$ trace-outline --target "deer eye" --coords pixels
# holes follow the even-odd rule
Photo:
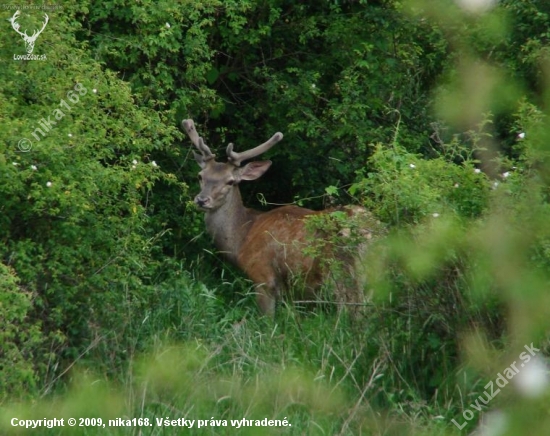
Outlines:
[[[228,181],[227,184],[227,185],[232,186],[235,184],[235,180],[233,179],[232,179]]]
[[[197,174],[199,175],[197,176],[199,181],[202,181],[202,175],[201,174]]]

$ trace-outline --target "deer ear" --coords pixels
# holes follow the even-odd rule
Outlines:
[[[242,180],[254,180],[258,178],[264,174],[270,166],[271,166],[272,162],[268,160],[269,161],[263,161],[251,162],[244,166],[240,171],[240,176]]]

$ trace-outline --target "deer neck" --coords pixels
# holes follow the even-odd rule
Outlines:
[[[235,187],[228,196],[226,202],[220,207],[213,211],[206,212],[205,221],[207,230],[213,239],[216,246],[232,263],[237,264],[237,260],[240,249],[258,212],[244,207],[239,189]]]

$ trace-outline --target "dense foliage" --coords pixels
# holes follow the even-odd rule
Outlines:
[[[61,2],[56,10],[24,9],[18,21],[23,29],[37,28],[46,11],[50,21],[37,39],[34,54],[47,54],[46,60],[15,60],[25,50],[22,38],[9,25],[15,10],[0,9],[4,30],[0,35],[0,317],[0,425],[3,433],[20,432],[10,418],[101,417],[217,419],[287,419],[293,427],[238,430],[257,434],[458,434],[453,418],[467,433],[485,416],[492,427],[505,415],[503,434],[542,434],[550,423],[548,370],[550,303],[550,131],[548,119],[550,80],[550,3],[540,0],[503,0],[499,2],[408,0],[342,0],[330,1],[264,0],[96,1]],[[312,208],[354,203],[367,207],[381,226],[363,265],[369,299],[364,318],[354,319],[325,306],[308,311],[284,305],[274,320],[262,318],[256,310],[252,284],[216,254],[192,199],[198,186],[190,144],[178,127],[183,118],[193,118],[207,143],[221,155],[228,141],[244,151],[281,130],[286,137],[267,155],[275,163],[262,180],[243,187],[245,203],[260,209],[289,201]],[[490,382],[531,343],[537,348],[534,388],[520,376],[499,396],[481,408],[471,407]],[[138,429],[100,428],[96,434],[134,434]],[[151,427],[151,434],[179,434],[180,429]],[[205,433],[230,434],[237,429],[211,427]],[[328,232],[331,222],[311,223]],[[84,434],[95,434],[96,428],[79,429]]]

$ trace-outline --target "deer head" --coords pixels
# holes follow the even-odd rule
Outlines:
[[[32,35],[30,36],[27,35],[26,31],[24,32],[19,31],[20,25],[16,21],[20,14],[20,10],[17,10],[11,19],[8,20],[11,22],[13,28],[16,32],[22,36],[25,43],[25,47],[28,54],[32,54],[34,47],[35,42],[38,37],[42,32],[46,26],[49,20],[49,18],[47,14],[44,15],[45,20],[40,30],[34,30]]]
[[[198,173],[202,191],[195,197],[195,204],[202,210],[207,212],[216,210],[227,203],[230,194],[234,192],[241,180],[254,180],[260,177],[271,165],[271,161],[251,162],[241,168],[242,162],[260,155],[267,151],[284,137],[279,131],[266,142],[250,150],[240,153],[233,151],[234,144],[230,143],[227,147],[226,151],[228,163],[215,162],[215,156],[204,142],[203,138],[199,136],[195,128],[193,120],[183,120],[182,124],[199,153],[194,152],[195,159],[202,170]]]

